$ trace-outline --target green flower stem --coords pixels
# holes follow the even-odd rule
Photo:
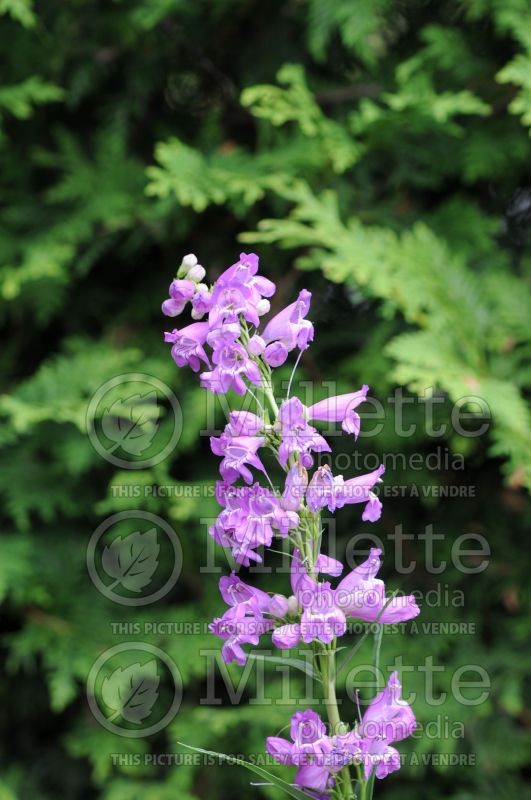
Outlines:
[[[324,700],[330,727],[330,731],[332,735],[338,734],[346,731],[346,727],[341,721],[338,708],[336,693],[335,645],[335,641],[330,649],[321,653],[321,671]],[[340,773],[345,799],[351,800],[355,797],[349,767],[345,765]]]

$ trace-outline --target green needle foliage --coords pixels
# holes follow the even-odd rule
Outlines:
[[[4,60],[0,88],[0,323],[2,327],[0,417],[0,588],[2,633],[0,798],[8,800],[167,800],[279,797],[278,787],[252,785],[244,769],[156,761],[156,755],[183,753],[178,743],[239,755],[263,753],[265,736],[279,733],[294,709],[281,703],[249,705],[263,667],[270,697],[283,700],[283,671],[274,663],[252,658],[240,707],[231,703],[227,685],[238,686],[242,669],[215,664],[200,651],[220,649],[208,631],[172,634],[171,626],[208,621],[222,612],[214,575],[202,575],[208,541],[205,518],[216,516],[216,501],[205,491],[217,478],[207,445],[204,398],[193,375],[174,369],[161,332],[181,323],[162,318],[159,307],[183,254],[195,251],[212,279],[244,249],[254,249],[279,288],[275,311],[303,285],[311,289],[318,339],[300,366],[308,381],[334,375],[340,392],[358,388],[365,380],[382,403],[398,386],[407,388],[404,424],[415,426],[410,436],[398,436],[390,403],[381,435],[357,449],[389,457],[385,483],[405,492],[383,497],[385,517],[370,530],[383,540],[391,563],[395,525],[412,537],[405,549],[417,567],[392,588],[443,592],[439,603],[424,602],[416,633],[384,633],[380,663],[423,664],[427,655],[438,665],[434,690],[448,695],[439,707],[426,703],[422,673],[404,671],[404,687],[419,694],[413,709],[423,725],[439,718],[440,730],[412,740],[402,772],[376,787],[376,797],[470,800],[530,797],[528,785],[531,746],[529,546],[531,467],[531,9],[527,0],[269,0],[47,0],[0,0],[0,44]],[[153,738],[123,738],[102,727],[88,710],[85,688],[90,668],[103,651],[134,638],[168,652],[183,676],[183,705],[172,723]],[[90,581],[85,562],[90,535],[110,514],[136,509],[160,515],[176,528],[183,550],[184,571],[172,591],[153,605],[127,608],[105,598]],[[126,373],[146,373],[172,386],[185,422],[177,448],[161,464],[135,471],[111,464],[97,453],[86,433],[86,408],[100,385]],[[462,705],[452,693],[452,675],[465,664],[482,665],[493,687],[481,706]],[[486,536],[491,550],[488,570],[463,574],[452,557],[454,542],[466,532]],[[352,535],[368,546],[367,527],[346,509],[339,518],[337,553],[340,557]],[[422,535],[429,524],[437,535],[434,560],[448,562],[441,575],[428,572]],[[474,623],[475,634],[431,633],[421,623]],[[452,426],[452,408],[471,414],[464,427],[487,432],[470,438]],[[426,434],[425,409],[431,397],[441,435]],[[348,667],[371,661],[370,636]],[[214,674],[219,705],[201,705]],[[303,691],[305,673],[290,671],[293,693]],[[439,496],[449,486],[473,488],[460,498]],[[356,706],[344,691],[345,719],[356,719]],[[460,767],[444,765],[451,754],[469,757]],[[282,575],[267,579],[279,592],[287,589]],[[227,573],[227,559],[218,551],[215,563]],[[278,779],[290,780],[293,772],[278,768]]]

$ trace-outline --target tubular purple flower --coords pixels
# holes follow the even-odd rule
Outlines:
[[[295,302],[289,305],[272,318],[268,323],[262,334],[265,343],[280,342],[288,352],[297,347],[301,350],[307,349],[314,336],[313,324],[304,318],[310,309],[311,293],[303,288]]]
[[[214,344],[212,359],[215,366],[214,370],[201,373],[200,377],[201,385],[214,393],[225,394],[231,389],[236,393],[243,396],[248,390],[244,378],[255,385],[260,385],[261,377],[259,369],[255,363],[250,360],[246,350],[240,343],[220,340],[216,340]]]
[[[248,411],[239,410],[230,412],[229,417],[229,422],[225,428],[225,432],[231,436],[253,436],[258,434],[264,429],[264,421],[257,415]]]
[[[262,338],[262,337],[255,333],[249,340],[248,345],[248,349],[251,354],[257,356],[262,355],[265,349],[265,343]]]
[[[208,330],[208,324],[204,322],[196,322],[179,330],[175,329],[171,332],[164,333],[164,340],[173,344],[171,351],[172,358],[179,367],[190,366],[194,372],[198,372],[200,368],[200,362],[203,361],[210,368],[210,364],[206,353],[204,347]]]
[[[206,285],[201,283],[196,285],[196,290],[191,300],[192,306],[192,317],[195,319],[201,319],[204,315],[210,311],[212,304],[212,297]]]
[[[373,622],[377,620],[382,624],[404,622],[417,616],[420,612],[414,596],[394,596],[390,603],[385,607],[388,600],[384,582],[376,577],[381,565],[381,550],[377,548],[372,548],[367,560],[350,572],[338,585],[335,592],[335,603],[345,614],[369,622]]]
[[[263,297],[270,297],[276,290],[275,284],[263,277],[256,275],[258,268],[258,257],[254,254],[248,254],[242,253],[239,260],[220,275],[213,288],[211,308],[209,314],[209,323],[212,328],[226,321],[237,321],[240,315],[253,325],[258,326],[260,313],[259,304]]]
[[[275,535],[286,536],[289,529],[298,525],[298,516],[293,513],[287,513],[281,509],[277,498],[268,490],[255,484],[251,487],[236,487],[224,482],[217,482],[216,495],[219,503],[224,506],[215,523],[209,529],[209,533],[221,546],[230,548],[237,563],[249,566],[251,562],[262,563],[262,558],[256,551],[260,546],[270,546]]]
[[[317,420],[329,422],[341,422],[343,430],[357,438],[360,431],[360,419],[359,415],[355,410],[359,405],[365,401],[369,388],[367,385],[363,385],[361,391],[330,397],[310,406],[307,410],[307,418],[310,420]]]
[[[288,357],[289,352],[286,346],[282,342],[276,341],[266,346],[263,352],[264,361],[271,367],[276,368],[284,364]]]
[[[351,504],[367,502],[370,498],[370,491],[377,483],[381,482],[381,477],[385,471],[384,465],[380,465],[377,469],[369,473],[343,481],[342,475],[335,478],[334,497],[337,509],[347,504]]]
[[[270,598],[268,593],[244,583],[233,571],[230,576],[221,576],[219,583],[219,587],[223,600],[230,606],[235,606],[252,598],[257,601],[259,609],[264,613],[268,611],[270,603]]]
[[[302,466],[309,467],[314,462],[309,452],[331,452],[331,448],[323,437],[311,426],[306,422],[303,405],[299,398],[294,397],[281,403],[278,418],[278,425],[282,441],[279,448],[279,461],[284,467],[292,455],[298,456]]]
[[[346,619],[342,610],[336,606],[330,583],[315,583],[311,581],[306,581],[303,588],[301,582],[298,593],[299,601],[304,609],[301,618],[301,638],[307,644],[315,641],[319,641],[325,644],[330,644],[334,638],[342,636],[346,630]]]
[[[224,660],[228,664],[235,660],[241,665],[245,664],[247,656],[241,645],[246,644],[258,645],[260,636],[270,630],[273,622],[264,618],[255,597],[253,597],[246,601],[230,607],[221,618],[215,618],[209,627],[211,632],[225,641],[222,650],[222,656]]]
[[[385,689],[376,696],[367,709],[363,716],[359,731],[361,738],[361,747],[363,754],[364,769],[366,778],[370,777],[374,767],[378,778],[384,778],[391,772],[400,768],[400,757],[395,748],[390,747],[391,743],[401,740],[411,735],[415,729],[417,724],[414,714],[410,706],[401,699],[401,687],[396,670],[391,675]]]
[[[334,491],[335,487],[335,479],[329,466],[323,465],[317,469],[313,475],[306,492],[306,501],[308,506],[312,512],[316,513],[326,506],[332,513],[336,508]]]
[[[287,650],[292,649],[300,644],[302,636],[301,635],[301,628],[299,623],[288,623],[276,628],[275,629],[272,634],[272,641],[274,645],[280,649]]]
[[[371,490],[380,480],[386,468],[382,465],[372,472],[344,481],[342,476],[333,476],[329,466],[325,465],[316,470],[306,492],[306,500],[309,508],[315,513],[326,506],[332,513],[338,508],[342,508],[345,504],[363,503],[367,504],[362,515],[362,520],[373,522],[380,518],[382,505],[379,499]]]
[[[253,480],[253,476],[247,465],[251,466],[265,473],[265,468],[257,454],[258,449],[263,446],[265,439],[259,436],[232,436],[225,431],[220,437],[210,437],[212,453],[223,458],[220,467],[220,472],[224,480],[228,483],[234,483],[240,475],[249,485]]]

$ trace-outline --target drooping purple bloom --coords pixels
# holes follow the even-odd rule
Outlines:
[[[164,340],[173,344],[171,351],[172,358],[179,367],[190,366],[194,372],[199,372],[201,360],[210,368],[210,364],[204,346],[208,332],[208,324],[205,322],[195,322],[179,330],[175,329],[171,332],[164,333]]]
[[[403,596],[394,596],[387,606],[386,588],[384,582],[376,577],[381,565],[381,550],[377,548],[372,548],[367,560],[361,564],[344,577],[338,585],[335,592],[335,603],[346,615],[370,622],[378,621],[383,624],[403,622],[418,616],[420,610],[413,595]]]
[[[317,420],[331,422],[341,422],[343,430],[353,435],[357,438],[360,431],[360,419],[359,415],[355,410],[366,398],[369,388],[367,385],[363,385],[362,389],[357,392],[333,396],[314,404],[307,409],[307,416],[309,420]]]
[[[299,398],[294,397],[283,402],[279,409],[278,424],[282,440],[279,449],[279,460],[282,465],[286,465],[290,456],[296,454],[304,467],[312,466],[313,461],[310,452],[331,452],[331,448],[323,437],[319,434],[317,430],[308,424],[305,417],[304,407]]]
[[[196,291],[196,284],[191,280],[174,279],[170,285],[169,290],[170,297],[162,303],[162,311],[167,316],[173,317],[181,314],[188,302],[191,301]]]
[[[305,289],[300,292],[297,300],[282,310],[269,321],[261,335],[266,344],[264,358],[272,367],[280,366],[286,359],[290,351],[297,347],[301,350],[307,349],[314,336],[313,324],[304,318],[310,309],[311,293]]]
[[[375,768],[377,778],[384,778],[390,773],[400,768],[400,757],[398,751],[390,746],[393,742],[400,741],[409,736],[414,732],[417,723],[411,707],[401,699],[401,687],[396,670],[391,675],[385,689],[376,696],[367,709],[363,716],[359,731],[361,738],[360,744],[363,755],[364,772],[367,780]]]

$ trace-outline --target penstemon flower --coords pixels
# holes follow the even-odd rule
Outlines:
[[[291,562],[289,595],[273,594],[249,585],[234,572],[220,579],[219,590],[228,610],[210,624],[210,631],[222,640],[222,656],[226,663],[246,664],[249,646],[257,646],[263,636],[270,635],[272,644],[284,651],[307,645],[313,657],[314,673],[321,682],[328,726],[314,710],[297,711],[291,719],[291,741],[277,736],[267,737],[266,750],[276,762],[297,767],[293,782],[307,797],[372,800],[374,777],[383,778],[400,767],[400,755],[392,745],[410,735],[416,724],[412,709],[400,699],[401,688],[397,673],[393,672],[385,688],[374,698],[361,718],[350,724],[340,721],[336,693],[338,639],[346,633],[349,618],[382,625],[410,620],[420,612],[414,597],[388,596],[384,582],[376,577],[381,565],[381,551],[374,547],[365,561],[343,577],[343,564],[322,552],[321,512],[325,508],[332,513],[348,504],[363,504],[362,520],[372,522],[379,520],[383,505],[374,490],[382,480],[384,466],[369,473],[345,478],[334,474],[328,465],[314,468],[314,454],[332,452],[328,441],[310,422],[339,423],[344,431],[358,438],[362,420],[357,410],[367,398],[369,387],[331,397],[306,407],[298,397],[288,395],[278,405],[273,386],[273,369],[284,364],[293,350],[305,351],[314,338],[314,326],[308,318],[312,296],[307,290],[262,326],[276,288],[273,282],[258,274],[258,256],[242,253],[239,260],[220,275],[211,287],[204,283],[205,271],[193,254],[184,257],[161,310],[168,316],[177,317],[190,304],[192,323],[165,333],[175,363],[199,373],[200,385],[215,394],[248,394],[256,403],[255,411],[231,411],[222,435],[210,438],[212,453],[220,459],[216,496],[222,510],[208,532],[220,546],[230,549],[236,564],[246,567],[261,562],[277,537],[289,542]],[[275,491],[260,452],[271,450],[285,475],[282,491]],[[292,795],[291,785],[263,769],[260,773]]]

